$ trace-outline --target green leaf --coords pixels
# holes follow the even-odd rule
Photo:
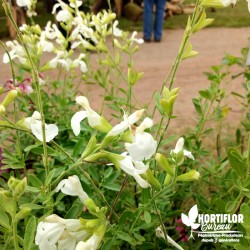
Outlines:
[[[28,182],[30,185],[31,183],[33,187],[40,188],[44,185],[43,184],[35,175],[32,174],[29,174],[28,177]]]
[[[44,207],[44,206],[36,204],[28,203],[24,204],[23,203],[20,207],[20,209],[27,208],[27,207],[31,209],[32,210],[37,210],[45,208]]]
[[[110,250],[112,247],[115,240],[114,236],[113,238],[108,238],[107,240],[103,245],[101,249],[102,250]]]
[[[73,156],[75,157],[82,153],[82,152],[84,148],[85,142],[85,138],[81,138],[76,144],[73,150]]]
[[[210,100],[211,99],[211,95],[209,91],[210,90],[202,90],[198,92],[200,93],[199,94],[204,98]]]
[[[250,212],[249,214],[250,209],[249,205],[245,203],[243,203],[240,208],[240,213],[243,214],[244,218],[243,219],[243,223],[241,223],[242,225],[246,230],[248,235],[250,235]]]
[[[5,211],[3,211],[0,207],[0,225],[5,228],[10,230],[11,229],[11,225],[9,223],[9,218]]]
[[[151,221],[151,216],[149,212],[145,210],[144,213],[144,219],[147,224],[149,224]]]
[[[48,186],[51,182],[52,180],[55,175],[56,171],[56,169],[54,169],[51,171],[50,172],[47,177],[45,181],[45,186]]]
[[[26,226],[24,238],[24,250],[30,250],[32,248],[34,240],[34,238],[36,230],[37,223],[36,222],[36,218],[33,216],[31,216]]]
[[[139,234],[134,232],[133,234],[136,239],[142,242],[145,241],[145,238]]]
[[[120,231],[118,232],[117,233],[117,237],[122,240],[125,241],[129,242],[131,245],[132,240],[133,241],[135,240],[128,234],[124,232]]]
[[[197,98],[193,98],[192,101],[198,114],[202,115],[202,110],[200,102]]]
[[[77,204],[73,205],[67,213],[66,212],[65,219],[73,219],[78,217],[79,215],[79,211],[81,212],[83,205],[81,204]]]
[[[103,184],[102,187],[104,187],[104,188],[118,192],[120,191],[121,187],[120,185],[116,184]]]
[[[229,147],[227,150],[227,153],[228,159],[232,168],[242,177],[245,177],[246,174],[247,164],[245,160],[237,150],[233,148]]]
[[[237,205],[237,202],[235,201],[230,201],[226,204],[225,209],[225,210],[228,214],[229,213],[236,209]]]

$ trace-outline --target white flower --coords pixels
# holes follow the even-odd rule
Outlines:
[[[80,0],[81,1],[77,0],[75,2],[75,3],[71,1],[70,0],[70,5],[72,8],[76,8],[77,6],[77,8],[81,6],[82,5],[82,1]]]
[[[40,250],[75,250],[77,243],[89,237],[89,233],[84,230],[80,230],[82,229],[82,225],[79,220],[75,219],[64,219],[54,214],[47,217],[44,222],[40,222],[38,225],[35,240],[36,245],[38,245]]]
[[[84,54],[80,54],[78,58],[73,61],[73,65],[74,67],[78,67],[80,64],[80,68],[83,73],[86,73],[88,69],[87,68],[87,67],[86,63],[81,59],[85,58],[85,55]]]
[[[118,22],[116,19],[113,24],[113,35],[116,37],[121,37],[122,35],[122,29],[121,31],[118,27],[117,29]]]
[[[97,249],[99,244],[101,240],[101,239],[97,234],[93,234],[88,240],[84,242],[82,241],[79,242],[76,247],[75,250],[95,250]]]
[[[125,154],[128,154],[126,153],[121,154],[126,157],[123,157],[125,158],[119,161],[122,170],[133,177],[139,185],[143,188],[147,188],[150,186],[148,182],[141,177],[140,174],[144,174],[147,170],[149,167],[149,166],[140,161],[133,161],[132,157]]]
[[[71,120],[71,126],[73,131],[76,136],[79,135],[80,131],[80,122],[86,118],[88,119],[88,122],[91,127],[96,127],[102,124],[102,120],[101,116],[91,109],[88,101],[86,97],[84,96],[79,96],[77,97],[76,98],[76,102],[82,106],[85,110],[84,111],[80,111],[75,113]]]
[[[39,112],[35,111],[31,117],[26,118],[24,122],[24,126],[32,131],[32,132],[38,140],[43,141],[42,128],[41,116]],[[50,125],[45,124],[45,132],[46,142],[48,142],[54,139],[58,134],[58,127],[54,124],[48,124]]]
[[[184,250],[181,246],[174,241],[169,235],[165,235],[167,236],[167,239],[165,239],[165,236],[161,227],[160,226],[155,230],[156,232],[156,236],[159,237],[164,238],[162,239],[168,240],[166,241],[175,247],[180,250]]]
[[[38,14],[35,12],[36,0],[17,0],[16,3],[18,6],[23,7],[27,7],[28,11],[27,9],[27,14],[29,17],[34,16],[35,16]]]
[[[145,118],[144,120],[136,130],[134,138],[133,143],[125,143],[125,146],[129,154],[132,158],[133,160],[138,161],[146,160],[150,158],[155,152],[157,147],[157,143],[154,139],[150,133],[144,132],[145,129],[150,128],[153,126],[153,122],[150,118]]]
[[[19,7],[26,7],[27,5],[27,7],[31,5],[31,1],[29,0],[17,0],[16,3]]]
[[[56,192],[60,191],[65,194],[67,195],[74,196],[78,196],[83,203],[85,203],[86,199],[88,199],[89,198],[86,192],[84,192],[79,179],[78,176],[74,175],[75,176],[71,176],[66,179],[62,180],[58,185],[55,190]]]
[[[131,126],[139,120],[142,116],[144,112],[144,109],[136,111],[128,117],[126,116],[128,115],[124,114],[124,121],[123,121],[112,128],[112,130],[107,134],[107,138],[109,136],[116,136],[122,133],[127,129],[130,128],[131,130]]]
[[[68,10],[64,9],[65,10],[60,10],[56,16],[56,20],[59,22],[66,22],[70,21],[73,17],[72,15]]]
[[[194,160],[194,158],[191,152],[184,149],[184,151],[183,149],[184,145],[184,138],[181,137],[177,142],[174,150],[170,150],[172,151],[169,153],[174,153],[176,154],[183,150],[183,151],[184,154],[184,155],[193,160]]]
[[[15,40],[13,41],[7,41],[5,45],[11,49],[9,52],[11,59],[18,58],[21,64],[25,64],[26,62],[26,54],[22,46]],[[5,63],[9,63],[9,58],[6,52],[3,57],[3,62]]]
[[[41,47],[43,52],[52,52],[54,48],[54,46],[52,42],[46,41],[46,34],[44,31],[41,33],[40,40],[38,43],[38,47],[39,46]]]
[[[130,40],[133,42],[135,42],[139,44],[141,44],[145,42],[143,41],[145,40],[136,38],[137,33],[138,32],[134,31],[131,36]]]
[[[235,5],[237,2],[237,0],[221,0],[222,4],[226,7],[232,4]]]

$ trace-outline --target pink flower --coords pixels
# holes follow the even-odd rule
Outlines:
[[[33,92],[33,88],[29,85],[25,84],[20,84],[18,87],[22,94],[27,95],[31,94]]]

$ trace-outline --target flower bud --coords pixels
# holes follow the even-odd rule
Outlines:
[[[164,185],[167,186],[170,184],[173,178],[170,174],[166,174],[166,176],[164,180]]]
[[[108,13],[107,17],[103,20],[102,24],[107,24],[111,22],[116,18],[116,14],[114,13]]]
[[[13,203],[13,199],[12,195],[9,191],[5,190],[1,190],[0,193],[0,207],[6,212],[10,214],[12,214],[14,210]]]
[[[5,107],[1,104],[0,105],[0,115],[4,115],[6,112],[6,111]]]
[[[158,153],[157,153],[155,158],[160,167],[166,171],[170,176],[174,176],[174,168],[170,166],[167,160],[162,154]]]
[[[16,214],[15,219],[17,222],[25,218],[30,214],[31,210],[29,207],[25,207],[23,208]]]
[[[11,176],[8,182],[8,185],[11,190],[12,190],[14,196],[19,197],[23,194],[25,190],[27,185],[27,181],[26,178],[25,178],[21,180],[19,180],[15,178],[12,176]]]
[[[18,93],[17,90],[10,90],[9,92],[2,103],[2,105],[6,108],[10,103],[14,101],[14,100],[17,96]]]
[[[162,189],[161,188],[161,185],[159,181],[155,178],[151,170],[149,169],[147,169],[146,173],[141,175],[143,177],[153,186],[158,190]]]
[[[198,173],[196,170],[191,170],[190,172],[183,174],[179,176],[178,176],[176,180],[179,181],[191,181],[198,180],[200,177],[199,171]]]
[[[207,8],[209,7],[220,8],[226,7],[221,0],[203,0],[202,2],[201,0],[201,5]]]
[[[83,158],[87,157],[87,156],[93,152],[96,147],[96,143],[97,143],[95,136],[93,136],[89,141],[88,145],[87,146],[81,156]]]

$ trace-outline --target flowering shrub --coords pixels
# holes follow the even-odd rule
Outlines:
[[[229,147],[225,153],[221,149],[221,138],[218,137],[217,160],[211,159],[211,168],[206,168],[202,158],[206,153],[201,138],[208,133],[206,121],[213,119],[220,124],[225,117],[227,108],[223,103],[225,92],[220,85],[226,74],[220,72],[222,67],[214,67],[214,72],[207,75],[212,82],[209,89],[200,91],[200,96],[193,100],[198,116],[198,123],[195,131],[181,138],[171,137],[166,139],[166,132],[171,121],[174,117],[174,103],[178,100],[179,88],[173,88],[176,72],[181,61],[197,55],[190,42],[191,35],[210,24],[214,20],[206,18],[205,8],[228,6],[229,2],[203,0],[197,1],[195,11],[188,21],[178,55],[162,88],[155,96],[155,105],[152,113],[134,102],[133,87],[143,75],[134,68],[133,57],[143,40],[136,38],[137,32],[130,34],[120,30],[114,13],[104,11],[94,15],[78,11],[82,1],[70,0],[68,5],[58,0],[53,9],[56,19],[64,32],[62,33],[56,24],[49,22],[43,30],[37,25],[17,27],[18,40],[1,44],[5,51],[3,62],[9,63],[12,70],[12,77],[5,86],[0,89],[3,100],[0,105],[1,153],[1,169],[2,173],[0,195],[0,243],[2,249],[89,249],[162,249],[168,246],[183,250],[187,245],[193,250],[196,243],[187,239],[186,228],[182,225],[175,225],[184,222],[193,229],[197,227],[192,218],[185,215],[180,219],[185,200],[196,201],[201,209],[217,211],[218,203],[222,212],[242,212],[247,220],[240,225],[246,236],[235,248],[249,247],[249,216],[246,212],[249,208],[249,110],[249,66],[245,67],[246,49],[243,54],[243,59],[227,56],[225,65],[237,64],[243,67],[243,73],[246,80],[244,84],[246,95],[234,93],[241,101],[245,116],[242,122],[243,127],[238,132],[238,146],[242,148],[241,153],[237,148]],[[81,72],[81,80],[86,83],[94,82],[104,89],[103,104],[99,112],[93,109],[86,96],[82,95],[75,83],[76,77],[75,72],[78,68]],[[236,190],[223,201],[216,193],[203,194],[206,200],[197,192],[185,192],[198,187],[192,182],[198,182],[200,186],[208,183],[222,193],[231,185]],[[27,6],[29,16],[34,15],[35,1],[20,1],[16,4]],[[48,71],[58,69],[58,80],[51,83],[47,76]],[[116,119],[107,119],[102,115],[107,103]],[[94,50],[98,55],[98,66],[92,67],[91,54]],[[3,4],[7,16],[13,21],[8,3],[4,0]],[[176,146],[169,150],[163,150],[166,145],[176,139]],[[44,63],[42,59],[45,52],[51,53],[51,60]],[[122,56],[129,57],[125,71],[122,66]],[[160,114],[160,122],[154,125],[154,120],[156,113]],[[107,45],[108,36],[112,38],[112,47]],[[219,176],[229,182],[221,185]],[[121,81],[125,82],[125,88],[120,86]],[[241,143],[243,135],[247,142]],[[17,69],[24,73],[16,74]]]

